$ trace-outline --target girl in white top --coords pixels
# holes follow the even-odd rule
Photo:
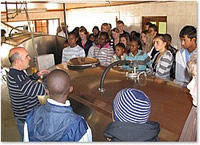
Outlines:
[[[83,48],[82,48],[78,45],[77,45],[76,41],[77,43],[77,38],[75,33],[74,32],[70,32],[68,36],[68,40],[69,46],[63,49],[62,58],[62,62],[64,62],[68,61],[73,58],[80,57],[85,57],[85,52]]]

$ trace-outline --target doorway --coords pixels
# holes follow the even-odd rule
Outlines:
[[[144,30],[144,27],[147,22],[151,22],[151,23],[156,25],[158,28],[158,33],[161,34],[166,34],[167,30],[167,16],[142,16],[142,30]]]

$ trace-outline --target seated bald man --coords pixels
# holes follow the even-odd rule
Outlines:
[[[22,47],[17,47],[12,49],[11,49],[9,53],[9,60],[11,64],[10,70],[8,74],[8,88],[12,107],[16,121],[17,127],[20,134],[21,140],[23,140],[24,128],[24,123],[27,115],[33,107],[40,105],[37,97],[39,95],[44,95],[46,94],[45,90],[45,86],[44,84],[37,81],[41,75],[46,74],[50,71],[44,70],[33,74],[29,76],[25,71],[29,66],[29,63],[31,59],[26,49]]]
[[[66,141],[71,142],[92,142],[92,135],[90,127],[87,124],[83,117],[74,113],[70,105],[70,101],[68,100],[68,96],[70,92],[72,92],[73,88],[70,84],[70,80],[69,76],[66,72],[62,70],[56,69],[50,73],[47,77],[47,91],[51,99],[48,99],[46,104],[33,109],[27,116],[24,131],[25,131],[24,138],[24,142],[33,141],[50,142],[54,141],[58,142],[62,142]]]

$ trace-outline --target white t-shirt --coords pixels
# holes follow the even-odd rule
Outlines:
[[[73,58],[81,57],[85,57],[85,52],[83,48],[81,48],[78,44],[76,47],[72,48],[69,46],[63,49],[62,58],[62,62],[64,62],[68,61]]]

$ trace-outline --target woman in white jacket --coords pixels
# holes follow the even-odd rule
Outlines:
[[[189,93],[191,94],[193,101],[192,100],[193,105],[186,121],[180,137],[179,141],[197,141],[197,88],[198,90],[197,83],[197,53],[196,53],[192,55],[188,63],[188,72],[191,73],[192,77],[193,77],[189,84],[187,86],[188,90],[189,88]]]

